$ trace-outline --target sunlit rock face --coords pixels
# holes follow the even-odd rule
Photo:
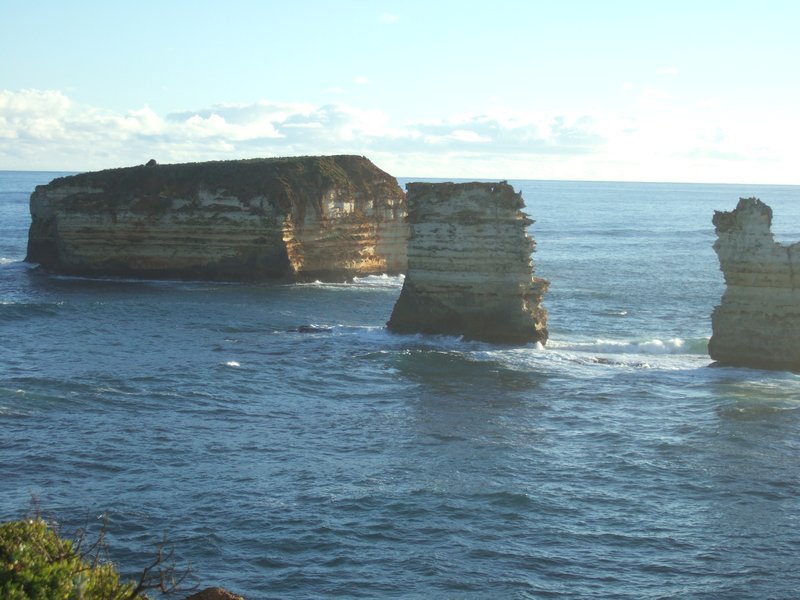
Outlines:
[[[393,332],[459,335],[472,339],[503,343],[545,342],[547,338],[547,312],[540,304],[549,282],[534,277],[531,254],[536,244],[526,231],[531,222],[521,210],[524,206],[521,195],[505,182],[497,183],[408,183],[407,188],[408,216],[411,232],[408,248],[408,270],[401,293],[388,323],[389,329]]]
[[[712,336],[709,343],[709,356],[722,364],[747,367],[800,371],[800,243],[788,246],[775,242],[771,229],[772,209],[756,198],[740,199],[735,211],[715,212],[713,220],[718,238],[714,245],[726,283],[726,288],[721,301],[712,314]]]
[[[270,278],[341,281],[354,276],[385,273],[405,273],[407,236],[405,196],[396,179],[360,156],[323,156],[162,165],[152,164],[62,177],[35,189],[30,202],[32,221],[29,233],[27,260],[59,273],[87,275],[115,275],[139,277],[226,280],[254,280]]]

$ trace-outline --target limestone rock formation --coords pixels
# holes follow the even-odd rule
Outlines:
[[[548,285],[547,281],[534,277],[531,255],[536,242],[527,234],[527,227],[533,222],[520,211],[524,206],[521,195],[505,182],[495,183],[408,183],[407,188],[408,216],[411,232],[408,248],[408,270],[401,293],[387,326],[392,332],[462,335],[469,339],[506,343],[546,342],[546,311],[540,304]]]
[[[27,260],[64,274],[231,280],[274,278],[338,280],[369,274],[405,272],[408,229],[404,194],[396,180],[362,156],[338,156],[261,159],[166,165],[154,164],[61,177],[35,189],[30,202],[32,221],[29,233]]]
[[[788,246],[776,242],[771,231],[772,209],[756,198],[740,199],[735,211],[715,212],[713,220],[718,238],[714,245],[726,283],[726,288],[721,301],[712,314],[712,336],[709,343],[709,356],[722,364],[747,367],[800,371],[800,243]]]

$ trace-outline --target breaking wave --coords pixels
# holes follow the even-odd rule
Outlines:
[[[379,275],[370,275],[362,277],[354,277],[352,281],[336,282],[323,282],[319,280],[312,282],[296,284],[300,286],[328,288],[349,288],[372,289],[398,289],[402,288],[405,277],[403,274],[393,276],[385,274]]]
[[[589,342],[574,342],[551,340],[547,343],[547,348],[555,350],[573,351],[604,354],[640,354],[657,355],[684,354],[707,355],[709,337],[689,339],[675,338],[663,340],[657,339],[634,341],[606,340],[601,339]]]
[[[385,274],[379,275],[371,275],[363,277],[355,277],[352,284],[361,287],[386,288],[401,288],[404,282],[405,276],[403,274],[392,276]]]

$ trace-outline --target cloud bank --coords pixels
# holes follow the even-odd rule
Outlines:
[[[636,111],[630,114],[571,114],[541,111],[522,112],[498,109],[415,122],[398,122],[384,111],[341,104],[286,103],[263,100],[253,103],[229,103],[160,115],[147,106],[121,113],[76,103],[61,91],[45,90],[0,91],[0,169],[85,170],[141,164],[153,157],[161,163],[273,156],[352,153],[365,155],[396,176],[443,177],[695,181],[740,181],[794,183],[785,173],[792,173],[781,157],[791,156],[789,141],[797,132],[777,127],[766,135],[762,128],[721,122],[699,114],[686,114],[669,105],[669,97],[644,89]]]

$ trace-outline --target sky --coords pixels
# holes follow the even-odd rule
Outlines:
[[[360,154],[397,177],[416,177],[800,184],[795,148],[800,136],[800,35],[800,3],[781,0],[740,1],[492,0],[412,0],[150,1],[120,2],[0,0],[0,169],[82,171],[141,164],[153,158],[162,163],[295,155]]]

